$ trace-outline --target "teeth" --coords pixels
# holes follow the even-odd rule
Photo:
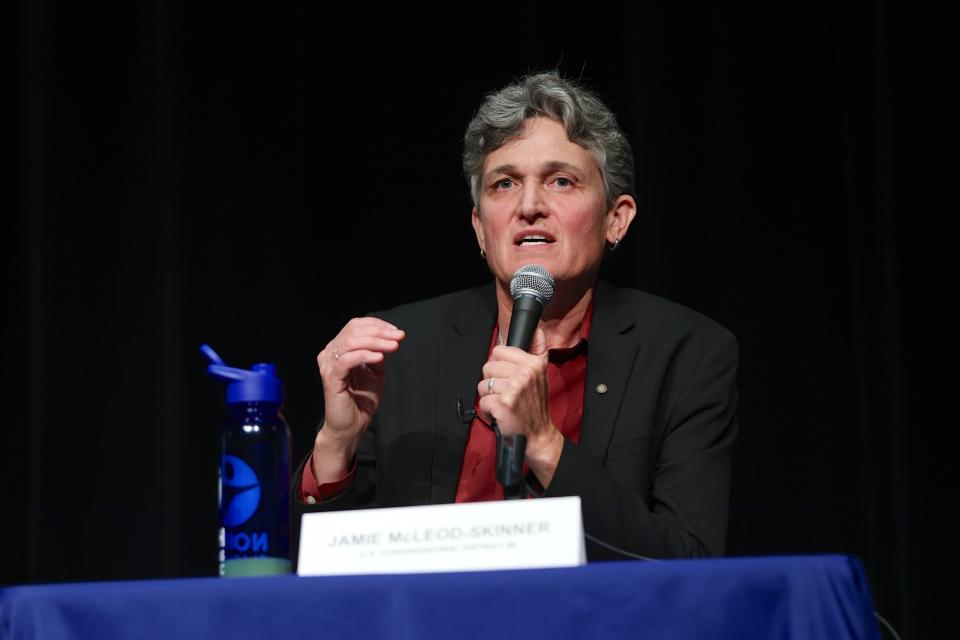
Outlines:
[[[521,244],[543,244],[547,243],[546,238],[538,236],[529,236],[531,237],[526,237],[521,240]]]

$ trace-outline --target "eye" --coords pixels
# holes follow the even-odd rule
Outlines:
[[[573,186],[574,184],[570,178],[562,176],[557,176],[559,177],[554,178],[553,183],[556,186],[562,188],[568,188]]]
[[[507,178],[503,178],[498,180],[495,184],[495,189],[501,190],[505,190],[510,188],[514,185],[512,179]]]

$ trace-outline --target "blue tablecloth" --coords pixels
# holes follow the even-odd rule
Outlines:
[[[608,562],[566,569],[437,574],[303,578],[288,576],[264,578],[206,578],[7,587],[0,590],[0,638],[270,638],[276,640],[316,638],[552,638],[805,638],[878,638],[868,586],[859,560],[845,556],[808,556],[650,562]]]

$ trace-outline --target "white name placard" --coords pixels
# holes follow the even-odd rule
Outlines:
[[[533,499],[312,513],[303,515],[297,573],[302,576],[442,572],[579,566],[585,563],[585,554],[580,497]]]

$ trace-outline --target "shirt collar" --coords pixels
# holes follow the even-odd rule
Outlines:
[[[562,362],[576,357],[585,352],[588,344],[590,332],[592,325],[593,302],[592,299],[585,313],[580,329],[580,339],[576,344],[570,347],[550,349],[548,352],[548,359],[553,362]]]
[[[548,350],[548,358],[552,361],[556,360],[561,361],[567,360],[576,356],[580,353],[586,350],[592,325],[592,319],[594,305],[592,299],[581,323],[579,340],[574,346],[563,348],[557,348]],[[498,343],[498,339],[500,332],[499,325],[495,325],[491,339],[490,352]]]

